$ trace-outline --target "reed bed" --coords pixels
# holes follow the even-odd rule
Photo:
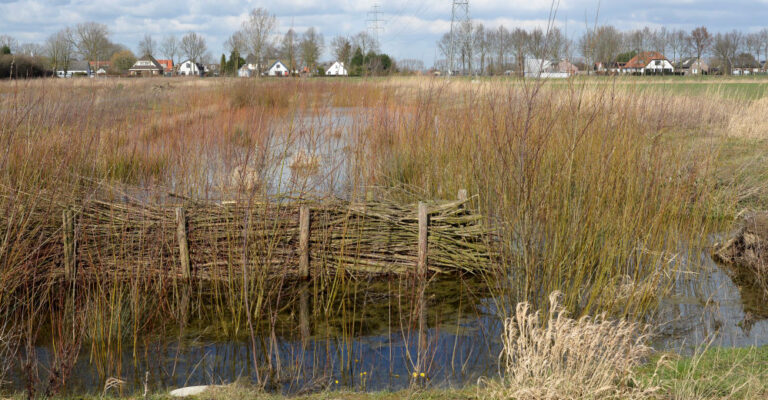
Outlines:
[[[735,110],[756,111],[748,100],[663,91],[607,81],[575,80],[559,83],[513,80],[467,81],[430,79],[355,80],[47,80],[0,82],[0,315],[21,337],[18,345],[31,350],[43,333],[56,339],[55,360],[63,373],[81,344],[75,339],[82,330],[104,376],[120,376],[119,348],[139,343],[146,333],[184,327],[206,297],[228,334],[250,332],[254,370],[277,372],[275,321],[287,302],[283,284],[296,274],[298,210],[303,198],[311,207],[312,298],[318,312],[327,318],[354,301],[349,298],[365,276],[408,272],[416,264],[416,202],[454,198],[461,188],[476,196],[466,202],[430,202],[429,266],[434,272],[479,274],[484,279],[500,321],[509,318],[522,300],[544,311],[549,293],[562,291],[562,306],[576,317],[603,313],[632,320],[650,318],[657,300],[663,296],[682,260],[680,249],[704,246],[708,235],[722,230],[748,193],[755,195],[746,165],[723,163],[721,156],[731,143],[729,131]],[[74,286],[59,274],[63,261],[63,212],[75,215],[78,277]],[[193,286],[180,283],[180,258],[175,207],[186,210]],[[27,351],[18,364],[28,366],[27,380],[38,387],[33,352]],[[351,336],[362,311],[355,309],[342,331]],[[758,144],[746,135],[741,139],[750,149]],[[259,326],[267,326],[266,338],[255,334]],[[366,198],[370,186],[385,189]],[[202,281],[217,281],[213,287],[203,287]],[[168,191],[179,196],[169,202]]]

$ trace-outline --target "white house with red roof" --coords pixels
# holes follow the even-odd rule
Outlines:
[[[641,52],[631,59],[621,68],[620,72],[627,74],[638,74],[642,75],[649,74],[670,74],[674,73],[674,67],[668,59],[659,52],[652,51],[650,52]]]

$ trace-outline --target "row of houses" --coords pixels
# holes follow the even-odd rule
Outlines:
[[[659,52],[649,51],[651,52],[641,52],[626,62],[617,62],[607,65],[600,63],[594,64],[592,71],[602,74],[623,75],[705,75],[718,71],[711,69],[706,62],[695,57],[685,59],[676,63],[672,62]],[[548,78],[564,78],[581,73],[579,69],[573,64],[566,60],[555,62],[539,59],[526,59],[524,65],[524,73],[525,77]],[[764,62],[762,65],[740,66],[734,66],[731,72],[734,75],[751,75],[764,72],[766,66]]]
[[[311,73],[309,67],[304,67],[300,70],[295,70],[291,71],[281,60],[272,60],[264,65],[262,76],[281,77],[285,77],[293,75],[306,75]],[[258,62],[254,56],[249,54],[244,65],[240,67],[237,73],[238,77],[245,78],[254,77],[259,74],[259,66]],[[343,62],[336,61],[325,72],[325,76],[348,76],[348,72]]]
[[[132,67],[128,71],[130,76],[167,76],[175,74],[182,76],[202,76],[212,69],[202,64],[189,59],[183,61],[174,67],[173,60],[158,60],[151,56],[145,56],[136,61]]]
[[[216,66],[208,66],[188,60],[184,61],[175,66],[173,61],[164,59],[158,60],[151,56],[145,56],[135,62],[132,67],[128,70],[128,74],[132,76],[169,76],[175,74],[185,76],[201,76],[212,70],[217,70]],[[105,76],[112,66],[110,61],[74,61],[69,63],[66,69],[60,69],[55,72],[57,76],[63,78],[69,78],[75,76]]]
[[[601,72],[607,72],[615,74],[628,74],[639,75],[658,74],[673,75],[706,75],[721,72],[714,68],[710,68],[710,65],[705,61],[696,57],[690,57],[674,64],[662,54],[658,52],[642,52],[634,57],[626,63],[616,63],[606,68],[600,64],[596,65],[595,70]],[[732,75],[750,75],[762,73],[766,71],[765,61],[756,65],[733,65],[731,72]]]

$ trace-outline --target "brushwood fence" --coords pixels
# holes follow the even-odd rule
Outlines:
[[[338,200],[318,202],[283,201],[245,204],[186,202],[182,204],[153,205],[137,201],[113,202],[94,200],[64,210],[56,232],[49,232],[53,238],[47,246],[48,257],[41,257],[50,267],[70,277],[107,274],[111,276],[169,276],[207,280],[225,280],[242,271],[244,267],[305,278],[317,275],[342,272],[380,274],[467,272],[478,273],[489,266],[493,258],[489,243],[491,233],[484,223],[482,216],[469,210],[466,195],[460,193],[460,200],[411,204],[371,201],[357,203]]]

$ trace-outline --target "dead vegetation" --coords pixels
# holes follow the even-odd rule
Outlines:
[[[714,256],[717,260],[727,265],[730,273],[734,280],[740,286],[757,287],[762,289],[764,298],[768,298],[768,212],[746,212],[739,220],[737,229],[726,242],[715,245]]]

